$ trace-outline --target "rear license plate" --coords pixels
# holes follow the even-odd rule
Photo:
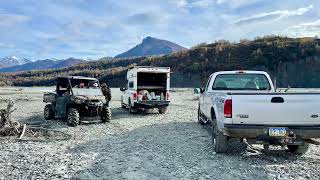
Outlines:
[[[283,137],[287,136],[286,128],[280,127],[272,127],[274,128],[269,128],[269,136],[276,137]]]

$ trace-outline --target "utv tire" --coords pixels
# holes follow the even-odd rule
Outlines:
[[[68,125],[70,126],[74,126],[72,127],[79,125],[80,119],[79,111],[78,110],[74,108],[70,108],[68,111],[67,116]]]
[[[201,125],[205,125],[209,122],[204,119],[205,118],[202,114],[200,110],[200,106],[199,105],[198,112],[198,121]]]
[[[218,153],[226,153],[228,149],[228,137],[224,135],[223,134],[223,133],[219,131],[217,126],[216,122],[214,122],[212,134],[213,146],[215,147],[213,147],[215,152]]]
[[[102,123],[110,122],[110,121],[112,118],[112,113],[110,108],[106,106],[104,106],[103,109],[103,113],[101,117]]]
[[[301,155],[305,154],[308,150],[309,146],[309,145],[310,144],[305,142],[304,145],[287,145],[287,149],[288,147],[289,152],[296,154]]]
[[[53,109],[53,106],[51,104],[47,104],[44,109],[44,117],[46,120],[50,120],[55,118],[55,113]]]
[[[167,111],[167,107],[163,107],[165,108],[158,108],[160,114],[165,114]]]

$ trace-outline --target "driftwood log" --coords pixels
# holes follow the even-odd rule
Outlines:
[[[23,125],[16,121],[13,121],[11,117],[12,112],[14,112],[15,108],[15,103],[11,100],[3,100],[8,103],[7,108],[5,109],[0,109],[0,136],[19,136],[21,133],[23,129]]]
[[[7,109],[0,109],[0,139],[3,138],[9,138],[13,137],[17,140],[22,141],[50,141],[63,140],[67,140],[71,138],[71,136],[63,132],[55,130],[38,127],[32,127],[28,126],[25,124],[20,124],[19,122],[15,121],[11,118],[11,114],[15,111],[15,105],[14,101],[10,100],[5,100],[0,98],[0,101],[4,101],[9,104],[7,104]]]

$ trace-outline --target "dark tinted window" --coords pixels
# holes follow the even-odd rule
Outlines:
[[[129,83],[129,88],[133,88],[134,84],[134,82],[132,81],[130,82]]]

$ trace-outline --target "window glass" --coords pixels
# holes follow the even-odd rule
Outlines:
[[[134,85],[134,82],[132,81],[130,82],[129,83],[129,88],[132,89]]]
[[[211,82],[212,76],[213,75],[211,75],[208,80],[205,88],[206,92],[208,90],[210,82]]]
[[[269,90],[272,88],[271,87],[268,80],[266,76],[262,74],[222,74],[217,76],[213,85],[212,89],[215,90]]]

